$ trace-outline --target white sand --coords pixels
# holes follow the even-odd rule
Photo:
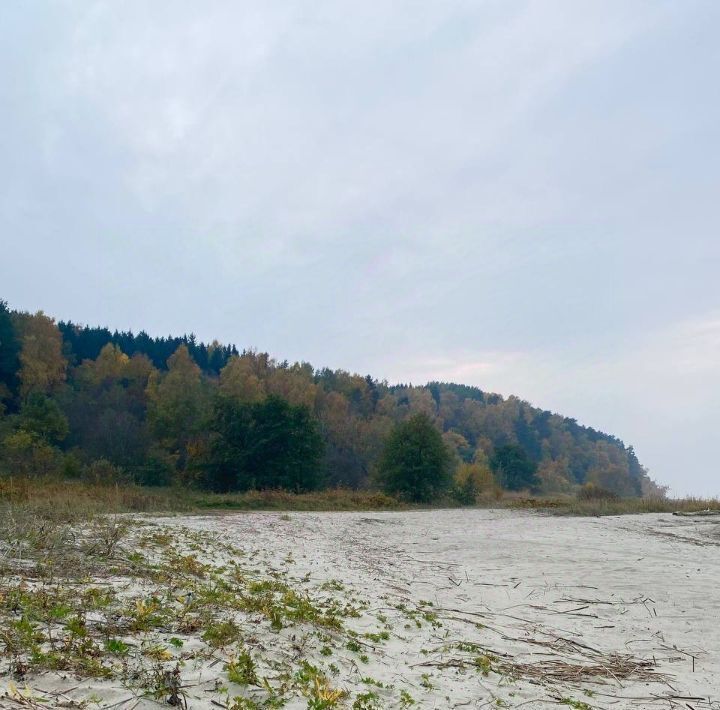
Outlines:
[[[304,590],[315,593],[326,580],[341,580],[346,590],[335,595],[368,601],[363,616],[346,623],[360,633],[379,630],[378,613],[391,630],[389,641],[368,643],[367,663],[343,648],[327,659],[309,642],[302,653],[323,668],[333,661],[341,671],[332,678],[332,686],[349,691],[348,708],[361,691],[372,690],[378,694],[377,707],[401,707],[398,692],[403,688],[421,708],[479,707],[680,708],[720,708],[720,520],[653,515],[594,518],[551,517],[529,512],[474,510],[445,510],[407,513],[260,513],[150,519],[160,527],[208,531],[244,553],[242,559],[262,576],[278,569]],[[471,664],[478,655],[549,669],[560,668],[552,662],[601,667],[613,653],[656,662],[652,672],[666,676],[663,682],[613,678],[611,670],[597,678],[525,678],[492,671],[485,675]],[[227,686],[222,664],[187,670],[189,708],[216,708],[218,699],[207,691],[218,677]],[[252,622],[252,651],[288,658],[299,638],[297,628],[272,633],[267,624]],[[111,682],[86,681],[64,697],[78,699],[93,691],[105,708],[128,696]],[[29,686],[59,689],[78,685],[77,681],[46,674],[29,680]],[[286,707],[307,708],[306,698],[291,697]],[[391,689],[368,686],[361,678],[371,677]],[[142,700],[136,707],[157,707],[153,701]],[[418,609],[420,626],[411,618]],[[238,615],[240,625],[252,620]]]

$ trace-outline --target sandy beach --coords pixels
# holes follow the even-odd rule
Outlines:
[[[141,552],[144,560],[155,565],[155,574],[116,573],[111,579],[99,574],[89,586],[111,585],[118,599],[84,620],[89,629],[95,620],[107,638],[108,615],[113,615],[114,633],[128,648],[110,677],[90,679],[72,671],[48,671],[3,683],[6,706],[140,708],[168,704],[167,688],[176,687],[176,702],[191,708],[231,707],[352,708],[558,707],[591,708],[720,708],[720,519],[654,515],[593,518],[554,517],[537,513],[467,509],[413,512],[323,513],[261,513],[145,518],[131,528],[114,555],[120,559]],[[169,613],[157,624],[127,623],[127,604],[154,604]],[[239,643],[252,660],[251,683],[230,681]],[[239,633],[225,642],[209,638],[202,624],[232,621]],[[169,680],[154,696],[142,674],[152,672]],[[156,570],[174,568],[178,575],[161,576]],[[210,597],[210,589],[222,589],[225,596]],[[261,595],[265,605],[250,602]]]

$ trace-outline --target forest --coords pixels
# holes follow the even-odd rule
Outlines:
[[[296,492],[333,487],[360,489],[380,487],[421,502],[452,491],[464,502],[503,489],[552,494],[573,493],[590,484],[622,497],[661,493],[632,449],[616,437],[579,424],[576,420],[535,407],[515,396],[505,397],[462,384],[433,382],[424,385],[394,384],[342,370],[315,369],[310,363],[279,361],[264,353],[219,343],[199,343],[194,336],[156,337],[56,321],[44,314],[16,311],[0,300],[0,476],[16,476],[78,478],[100,483],[128,481],[150,486],[182,485],[221,491],[278,488]],[[402,469],[404,452],[418,450],[413,441],[427,442],[447,485],[425,487],[410,476],[404,489],[389,481],[387,472]]]

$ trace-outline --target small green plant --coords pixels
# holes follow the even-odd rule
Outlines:
[[[230,660],[226,666],[226,670],[228,674],[228,679],[232,682],[241,685],[259,685],[256,669],[256,665],[249,652],[243,650],[235,657]]]
[[[325,582],[321,585],[320,589],[324,591],[344,591],[345,587],[341,581],[334,579],[332,579]]]
[[[240,628],[232,621],[223,621],[225,622],[213,623],[208,626],[202,636],[203,640],[211,646],[215,648],[222,648],[236,641],[240,638]]]
[[[400,706],[403,708],[407,708],[411,706],[416,704],[416,702],[412,697],[405,689],[400,691]]]
[[[496,657],[489,654],[484,654],[473,659],[476,666],[483,676],[488,676],[493,670],[493,664],[497,659]]]
[[[428,691],[433,690],[435,687],[431,681],[429,674],[425,673],[421,675],[420,685]]]
[[[380,703],[380,698],[378,694],[372,691],[368,691],[357,695],[355,700],[352,706],[353,710],[380,710],[382,707]]]
[[[129,653],[130,646],[119,639],[111,638],[106,641],[105,646],[106,650],[113,655],[122,656],[127,655],[128,651]]]
[[[261,706],[254,701],[252,699],[240,696],[235,696],[227,703],[227,710],[260,710]]]
[[[570,698],[562,698],[559,702],[560,705],[564,705],[572,708],[575,710],[592,710],[592,707],[588,703]]]

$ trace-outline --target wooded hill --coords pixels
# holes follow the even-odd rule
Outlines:
[[[492,472],[493,457],[502,447],[520,449],[534,466],[537,491],[552,493],[571,492],[588,481],[625,497],[658,491],[632,449],[615,437],[578,424],[576,420],[536,408],[516,397],[504,397],[461,384],[434,382],[422,386],[396,385],[341,370],[316,369],[310,364],[274,360],[266,353],[238,349],[232,345],[198,343],[193,336],[160,338],[59,322],[44,315],[13,311],[0,301],[0,474],[124,477],[149,485],[181,482],[202,484],[209,451],[213,451],[213,427],[233,425],[277,443],[282,427],[309,427],[319,435],[318,464],[307,487],[328,486],[369,487],[384,447],[393,429],[417,413],[425,413],[441,433],[457,469]],[[263,477],[247,479],[245,486],[275,485],[277,480]],[[217,404],[220,400],[244,407],[230,415]],[[235,446],[235,453],[222,451],[224,457],[235,455],[247,458],[244,448]],[[255,450],[254,466],[262,468],[261,448]]]

